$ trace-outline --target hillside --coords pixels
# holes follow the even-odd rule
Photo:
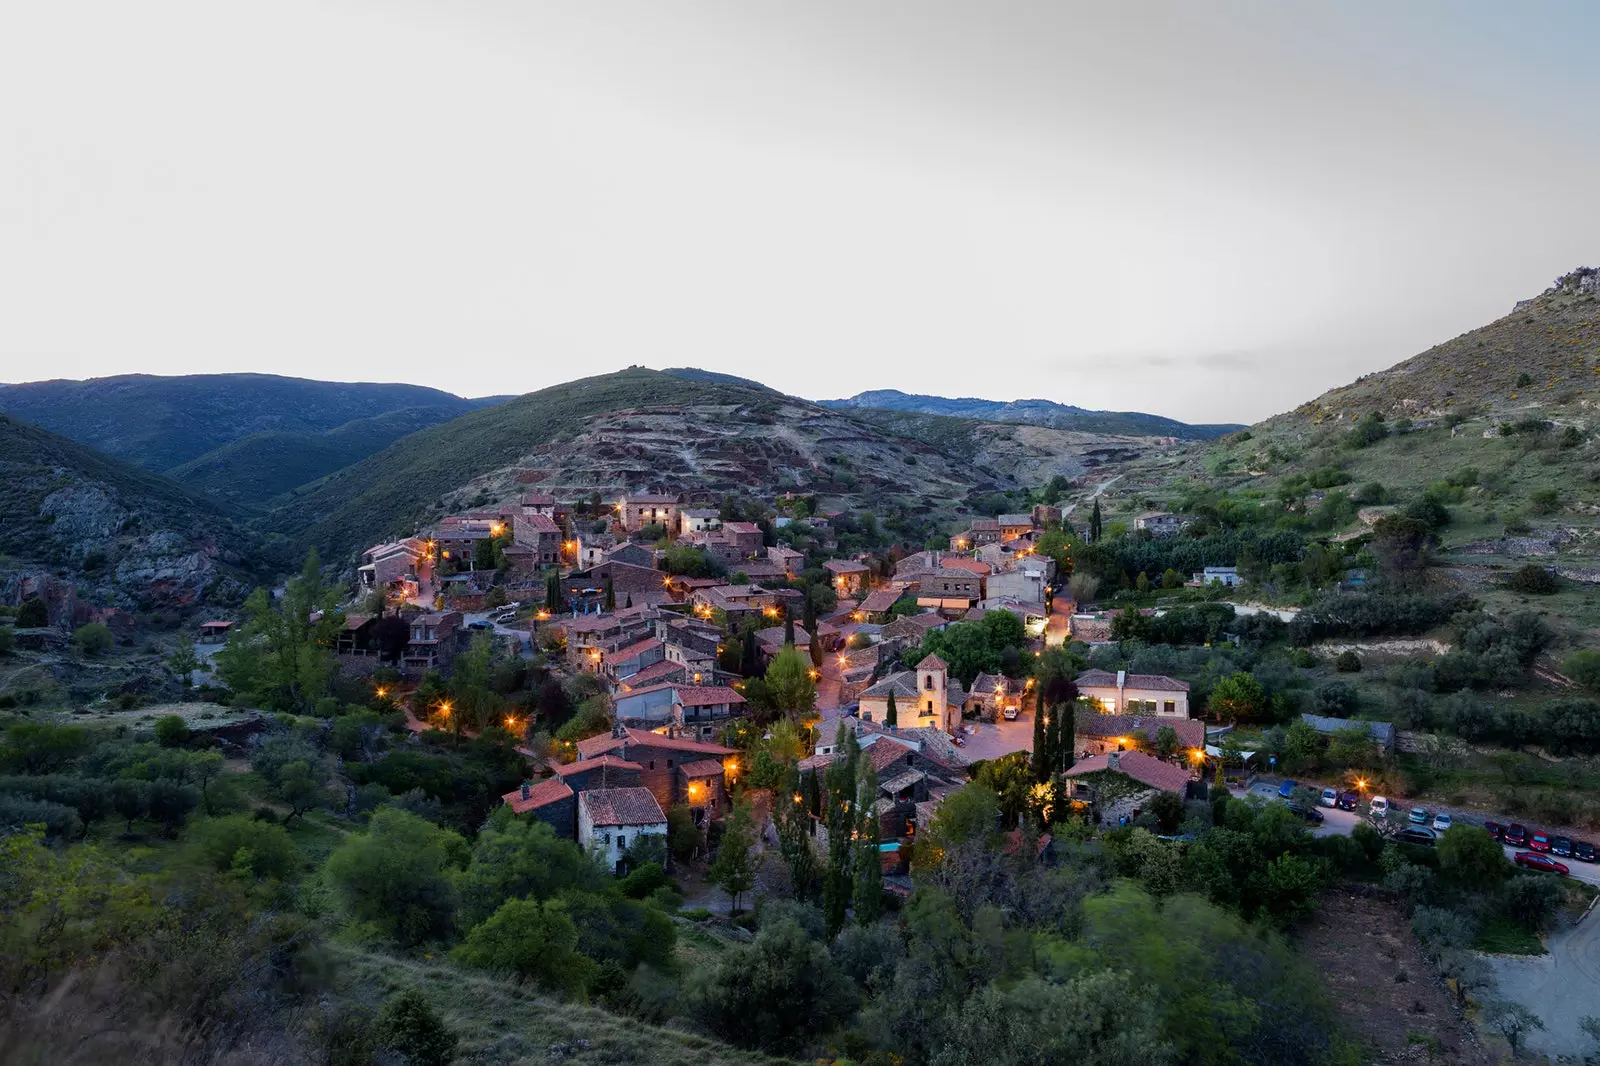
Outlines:
[[[360,460],[410,433],[446,422],[462,413],[457,404],[404,408],[350,422],[324,433],[300,433],[285,431],[257,433],[229,443],[167,471],[168,476],[194,490],[208,493],[241,505],[257,506]]]
[[[1267,500],[1285,500],[1317,530],[1342,539],[1358,535],[1386,511],[1429,497],[1448,509],[1449,522],[1439,531],[1441,576],[1501,603],[1513,598],[1497,584],[1508,569],[1536,561],[1569,579],[1559,593],[1540,599],[1538,606],[1562,618],[1579,634],[1600,635],[1600,601],[1592,583],[1600,580],[1600,444],[1595,437],[1600,406],[1600,283],[1593,272],[1578,271],[1532,300],[1522,301],[1512,314],[1215,443],[1192,445],[1133,463],[1104,500],[1113,513],[1130,515],[1148,507],[1178,507],[1198,493],[1220,491]]]
[[[446,419],[478,408],[486,402],[465,399],[437,390],[413,385],[329,382],[258,374],[221,374],[177,376],[129,375],[80,381],[57,380],[0,386],[0,410],[155,472],[164,472],[242,438],[259,433],[320,434],[362,419],[407,409],[426,408]]]
[[[265,520],[266,527],[289,535],[304,535],[340,559],[389,534],[411,531],[416,523],[450,510],[513,498],[532,485],[560,494],[655,489],[712,501],[727,493],[801,491],[847,504],[899,509],[929,519],[958,510],[969,493],[1040,484],[1058,473],[1071,477],[1083,471],[1088,438],[1028,427],[1002,426],[987,434],[979,424],[956,420],[945,434],[901,432],[853,412],[832,410],[755,385],[635,369],[555,386],[411,435],[299,494]]]
[[[937,396],[910,394],[891,389],[863,392],[847,399],[818,401],[821,405],[836,408],[871,408],[973,419],[992,422],[1023,423],[1101,435],[1168,436],[1184,439],[1210,440],[1244,427],[1236,424],[1193,425],[1160,416],[1136,412],[1094,411],[1041,399],[998,401],[974,398],[951,399]]]
[[[203,596],[224,600],[242,593],[256,580],[268,576],[280,560],[266,558],[258,536],[238,526],[229,510],[167,479],[103,455],[65,438],[6,415],[0,415],[0,574],[0,583],[10,584],[24,577],[67,577],[77,583],[80,593],[115,606],[186,605]]]

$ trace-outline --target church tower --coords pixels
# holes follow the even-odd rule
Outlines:
[[[917,704],[916,712],[919,725],[931,724],[942,729],[947,718],[948,665],[936,655],[929,654],[916,666]],[[931,717],[932,723],[923,721]]]

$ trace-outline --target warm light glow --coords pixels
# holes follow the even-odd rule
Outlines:
[[[1204,757],[1204,752],[1200,749],[1193,749],[1190,753],[1190,757],[1196,761],[1202,760]]]
[[[798,804],[802,802],[802,797],[800,793],[794,793],[793,797],[793,801]]]
[[[442,717],[448,717],[451,710],[450,703],[446,702],[439,705],[438,712]]]
[[[739,768],[736,760],[730,759],[725,765],[725,771],[729,774],[737,773]]]
[[[511,716],[507,716],[505,723],[508,729],[510,728],[514,728],[516,723],[515,718]]]
[[[1367,786],[1367,782],[1363,779],[1357,779],[1355,783],[1358,789],[1365,789]]]
[[[379,698],[384,698],[387,694],[387,689],[383,687],[378,687],[375,691],[375,695]]]

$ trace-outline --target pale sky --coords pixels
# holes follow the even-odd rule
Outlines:
[[[1193,421],[1254,421],[1495,318],[1575,265],[1599,263],[1600,4],[1245,3],[617,2],[422,0],[0,0],[0,380],[231,371],[427,384],[467,395],[520,392],[633,364],[707,367],[817,399],[876,388],[1150,411]]]

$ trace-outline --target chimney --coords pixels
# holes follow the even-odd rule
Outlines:
[[[527,800],[531,798],[531,783],[525,780],[521,785],[521,797],[523,800]]]
[[[1120,769],[1120,752],[1115,751],[1107,752],[1107,769],[1115,771]]]
[[[1117,713],[1122,713],[1126,706],[1124,691],[1126,682],[1127,671],[1123,670],[1118,670],[1116,680],[1117,686],[1116,709]]]

